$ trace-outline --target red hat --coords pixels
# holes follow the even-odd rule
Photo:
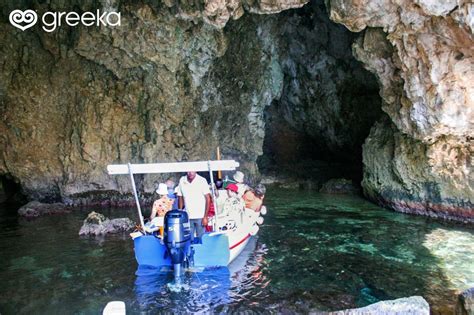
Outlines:
[[[235,184],[232,183],[230,184],[225,188],[228,190],[230,190],[237,193],[238,191],[238,186]]]

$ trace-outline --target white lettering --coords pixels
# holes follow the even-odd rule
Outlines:
[[[94,25],[95,17],[93,13],[91,12],[84,12],[81,17],[81,21],[84,26],[90,26]]]
[[[97,26],[101,26],[99,25],[101,24],[105,26],[106,25],[104,20],[106,13],[107,12],[103,12],[101,16],[100,14],[99,16],[100,12],[101,11],[97,10]]]
[[[62,26],[61,25],[62,16],[66,14],[66,12],[59,12],[58,15],[57,19],[58,23],[57,27],[58,26]]]
[[[66,23],[70,26],[77,26],[79,23],[80,17],[78,13],[74,12],[69,12],[66,16]]]
[[[57,27],[56,14],[52,12],[46,12],[42,17],[43,29],[47,32],[53,32],[56,28]],[[46,20],[47,15],[52,17],[52,22],[48,23]],[[50,27],[49,29],[47,28]]]
[[[87,27],[95,25],[99,26],[121,26],[121,12],[102,12],[102,14],[99,9],[95,12],[84,12],[81,14],[74,12],[45,12],[41,18],[43,31],[52,32],[62,25],[63,21],[67,25],[73,27],[81,24]],[[9,21],[13,26],[22,30],[23,31],[33,26],[39,18],[35,11],[31,10],[22,11],[20,10],[13,10],[9,16]]]
[[[121,13],[119,12],[110,12],[107,16],[107,22],[109,26],[120,26],[121,24]],[[112,21],[108,18],[113,17]],[[115,19],[115,23],[114,21]]]

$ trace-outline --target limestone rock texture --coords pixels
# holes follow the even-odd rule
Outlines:
[[[36,201],[32,201],[18,209],[18,215],[28,218],[34,218],[46,215],[61,214],[72,212],[70,208],[61,203],[43,203]]]
[[[108,234],[112,233],[117,233],[129,231],[135,227],[135,223],[128,218],[122,218],[108,219],[103,215],[94,211],[88,214],[88,215],[84,221],[82,226],[79,232],[79,235],[92,235],[96,236]]]
[[[108,176],[106,166],[111,163],[207,160],[214,157],[215,147],[220,146],[223,157],[237,159],[251,180],[259,176],[256,159],[263,154],[264,139],[270,127],[285,152],[305,151],[310,157],[323,151],[328,159],[343,159],[354,164],[361,155],[364,163],[363,186],[365,195],[383,205],[397,210],[473,222],[474,181],[472,177],[474,77],[473,4],[465,0],[433,1],[427,0],[315,0],[309,3],[303,0],[218,0],[152,1],[110,0],[92,1],[66,0],[3,2],[0,9],[0,176],[16,180],[30,200],[59,201],[72,205],[104,200],[131,200],[129,179],[125,176]],[[37,25],[23,32],[7,23],[10,10],[28,8],[38,11],[92,11],[97,9],[121,11],[122,25],[118,27],[71,27],[63,25],[50,34]],[[149,199],[162,177],[149,175],[135,178],[140,192]],[[269,125],[268,112],[276,119]],[[329,19],[345,26],[332,24]]]
[[[439,1],[421,0],[413,1],[327,0],[331,19],[346,26],[353,31],[366,31],[353,45],[354,56],[363,63],[366,68],[377,76],[383,101],[382,108],[390,119],[383,118],[373,128],[363,147],[364,175],[362,185],[367,196],[385,206],[404,212],[428,214],[432,216],[456,219],[474,223],[474,179],[472,174],[474,145],[472,141],[474,137],[474,5],[469,1]]]
[[[430,314],[430,310],[428,302],[424,298],[420,296],[411,296],[413,297],[401,298],[397,299],[378,302],[362,308],[342,310],[343,311],[330,312],[327,314],[334,315],[357,315],[361,314],[400,315],[405,314],[422,315],[426,315]]]
[[[215,147],[220,146],[223,157],[237,159],[250,180],[258,175],[256,160],[263,152],[262,148],[265,135],[265,111],[277,100],[282,99],[282,116],[294,129],[300,125],[313,126],[311,136],[322,136],[336,150],[349,143],[353,133],[361,141],[365,138],[373,121],[367,124],[365,134],[350,129],[360,124],[356,110],[364,103],[348,102],[351,90],[364,89],[367,84],[376,95],[377,83],[351,56],[351,43],[353,39],[345,28],[329,21],[323,2],[316,2],[300,13],[293,11],[283,15],[246,14],[237,21],[229,21],[226,26],[215,22],[226,15],[218,9],[213,21],[204,7],[190,7],[185,4],[108,1],[97,5],[105,10],[121,9],[122,27],[109,28],[63,27],[52,33],[46,33],[36,26],[24,33],[7,24],[0,24],[1,62],[3,66],[0,81],[0,145],[2,152],[0,159],[0,175],[5,174],[19,181],[24,192],[30,199],[45,201],[60,200],[68,204],[102,204],[104,199],[118,205],[122,199],[130,200],[130,184],[127,176],[108,176],[106,166],[111,163],[207,160],[214,157]],[[274,13],[279,10],[301,6],[303,2],[264,1],[241,5],[252,13]],[[136,177],[138,189],[149,197],[162,177],[149,175]],[[48,4],[31,4],[39,12],[50,10],[65,10],[75,3],[52,1]],[[82,11],[96,9],[92,4],[77,4]],[[356,118],[350,122],[340,115],[348,112]],[[353,74],[361,83],[350,83]],[[214,2],[229,9],[229,3]],[[337,132],[339,126],[348,126]],[[3,11],[9,13],[8,6]]]
[[[72,204],[89,194],[100,200],[131,192],[127,176],[109,177],[105,167],[111,163],[207,160],[214,157],[215,148],[219,145],[224,158],[234,158],[240,161],[243,170],[251,176],[257,174],[255,161],[261,151],[264,135],[263,111],[281,91],[281,79],[264,45],[262,37],[257,36],[255,28],[243,27],[250,39],[229,40],[233,35],[200,19],[190,20],[182,17],[184,11],[164,5],[156,6],[133,1],[120,3],[122,26],[115,28],[62,27],[53,33],[46,33],[37,26],[23,32],[5,23],[0,23],[1,63],[0,84],[0,175],[5,174],[19,181],[25,194],[32,200],[52,201],[59,200]],[[52,0],[49,5],[34,3],[30,6],[39,11],[70,9],[76,3]],[[137,176],[138,188],[145,193],[152,193],[160,176]],[[97,8],[87,2],[76,5],[83,11]],[[118,4],[106,2],[98,7],[112,9],[118,9]],[[2,10],[4,15],[17,6],[9,2]],[[265,5],[260,9],[273,7],[272,2]]]

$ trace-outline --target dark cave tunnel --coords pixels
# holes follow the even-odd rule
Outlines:
[[[281,62],[284,75],[284,85],[281,97],[273,102],[265,111],[265,135],[263,151],[257,162],[261,173],[265,176],[277,175],[303,181],[308,180],[315,184],[314,188],[319,188],[321,184],[332,178],[342,178],[351,179],[356,186],[360,184],[363,170],[362,157],[362,146],[373,125],[382,115],[379,87],[375,76],[363,68],[362,64],[352,55],[351,44],[362,34],[352,33],[343,26],[330,21],[324,3],[320,1],[312,1],[302,8],[282,12],[277,17],[281,35]]]
[[[22,192],[21,184],[16,181],[11,175],[7,174],[2,174],[4,175],[0,175],[0,203],[21,203],[25,201],[25,197]]]

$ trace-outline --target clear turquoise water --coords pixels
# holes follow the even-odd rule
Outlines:
[[[258,237],[229,269],[223,268],[191,273],[184,279],[185,289],[176,293],[169,285],[172,278],[170,273],[137,277],[132,243],[128,235],[108,235],[102,238],[79,237],[78,232],[84,218],[90,210],[80,210],[71,214],[46,217],[30,221],[16,217],[14,209],[0,208],[0,314],[30,313],[41,314],[99,314],[108,301],[121,300],[126,303],[128,313],[185,312],[210,311],[219,313],[251,310],[262,313],[276,313],[284,311],[306,313],[310,310],[324,311],[363,306],[380,300],[419,295],[427,299],[434,313],[452,313],[457,291],[474,286],[474,234],[472,229],[414,216],[405,215],[382,209],[358,197],[325,195],[301,191],[270,190],[266,201],[269,211]],[[103,209],[99,211],[110,217],[135,216],[135,209]]]

